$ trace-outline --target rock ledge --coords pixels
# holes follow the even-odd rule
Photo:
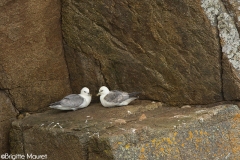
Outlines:
[[[132,105],[115,108],[105,108],[97,104],[92,104],[87,108],[73,112],[74,111],[65,112],[54,110],[49,110],[44,113],[34,114],[13,122],[13,128],[10,133],[11,151],[12,154],[30,154],[43,155],[47,154],[48,159],[84,159],[93,160],[100,159],[104,160],[109,159],[203,159],[237,159],[240,155],[240,139],[239,135],[240,131],[240,112],[238,106],[233,104],[221,105],[209,108],[199,107],[188,107],[184,108],[168,107],[159,102],[143,101],[135,101]]]

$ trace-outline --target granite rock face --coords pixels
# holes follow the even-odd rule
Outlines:
[[[12,121],[15,120],[18,113],[14,107],[12,103],[10,98],[8,97],[6,92],[0,90],[0,155],[5,153],[9,153],[9,133],[11,126]]]
[[[221,65],[222,67],[222,80],[223,88],[222,88],[224,100],[233,100],[240,99],[240,60],[240,43],[239,30],[240,10],[239,5],[240,7],[240,2],[236,0],[212,0],[206,1],[202,0],[202,4],[201,5],[211,23],[212,27],[215,27],[217,31],[217,36],[219,36],[221,45],[222,55],[221,59],[222,59]]]
[[[170,1],[166,0],[158,1],[133,1],[129,0],[125,1],[112,1],[108,0],[102,1],[62,0],[62,28],[65,45],[65,52],[69,70],[71,83],[73,88],[78,88],[83,84],[96,92],[101,85],[106,85],[111,89],[119,89],[129,91],[142,91],[143,98],[148,99],[152,99],[173,104],[205,104],[223,100],[221,77],[222,70],[221,65],[221,49],[216,28],[212,26],[201,6],[201,1]]]
[[[239,0],[222,0],[222,1],[224,4],[228,13],[231,15],[235,23],[238,30],[239,32],[240,30],[240,10],[239,6],[240,8],[240,4]]]
[[[210,108],[201,106],[191,108],[187,107],[179,108],[166,106],[161,103],[153,103],[149,101],[141,101],[137,100],[131,105],[123,107],[111,108],[105,108],[97,104],[93,104],[86,108],[73,112],[65,112],[54,110],[31,115],[21,120],[14,121],[10,136],[11,150],[11,154],[24,154],[47,155],[48,159],[58,160],[71,158],[76,159],[88,160],[133,159],[209,159],[237,159],[240,155],[239,143],[240,141],[239,135],[240,129],[240,111],[237,105],[218,105]]]
[[[240,76],[239,1],[235,0],[205,0],[191,1],[187,0],[177,1],[161,0],[155,1],[151,0],[133,1],[102,0],[96,1],[71,0],[19,1],[5,0],[0,2],[0,93],[1,115],[0,119],[1,135],[0,139],[2,143],[0,148],[3,153],[8,151],[8,135],[10,124],[19,112],[34,112],[38,111],[71,92],[78,93],[81,88],[85,86],[90,88],[91,93],[95,94],[101,85],[105,85],[112,89],[119,89],[130,92],[135,91],[142,92],[141,98],[155,100],[175,105],[186,104],[207,104],[224,100],[240,100]],[[90,160],[103,159],[198,159],[236,159],[240,156],[239,139],[240,125],[240,112],[238,106],[229,104],[207,108],[201,107],[191,108],[187,105],[183,108],[163,107],[161,103],[152,103],[148,101],[136,101],[132,105],[116,108],[104,108],[97,104],[93,104],[87,108],[73,112],[65,112],[54,110],[43,113],[34,114],[13,122],[10,136],[11,154],[22,154],[47,155],[48,159],[86,159]],[[59,19],[62,14],[62,23]],[[93,97],[94,102],[98,99]]]
[[[0,154],[9,152],[9,131],[11,127],[11,123],[16,117],[18,112],[33,112],[48,106],[48,104],[61,98],[71,92],[68,73],[63,51],[60,18],[61,5],[60,0],[48,0],[44,1],[26,0],[19,0],[15,1],[11,0],[0,1],[0,81],[0,126],[1,130],[0,135]]]
[[[36,111],[42,108],[47,107],[49,103],[58,100],[67,94],[71,92],[67,68],[63,52],[62,37],[60,23],[60,15],[61,5],[60,0],[32,1],[25,0],[19,1],[6,0],[0,2],[0,18],[1,16],[0,25],[0,88],[8,91],[16,108],[20,111]]]

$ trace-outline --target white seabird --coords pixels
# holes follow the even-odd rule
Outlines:
[[[108,107],[121,106],[127,105],[132,101],[138,98],[137,94],[141,93],[139,92],[135,92],[129,93],[115,90],[111,91],[109,91],[109,90],[106,86],[102,86],[101,88],[100,86],[99,93],[96,95],[99,96],[100,94],[100,99],[101,103],[104,107]]]
[[[50,104],[50,106],[48,107],[61,110],[74,110],[74,111],[78,109],[87,107],[90,103],[92,98],[92,94],[91,96],[89,89],[86,87],[82,88],[82,89],[80,94],[71,94],[65,97],[61,100],[57,102]]]

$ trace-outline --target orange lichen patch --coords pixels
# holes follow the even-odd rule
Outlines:
[[[162,146],[160,149],[161,152],[164,152],[164,148]]]
[[[119,119],[115,120],[115,123],[122,124],[126,124],[127,123],[126,120],[122,119]]]
[[[141,154],[139,157],[140,160],[145,160],[146,158],[144,154]]]
[[[127,149],[131,148],[130,147],[130,144],[129,143],[124,147]]]
[[[175,151],[176,153],[180,153],[179,149],[177,147]]]
[[[156,139],[151,140],[152,143],[155,143],[156,141]]]
[[[178,133],[176,132],[174,132],[174,137],[176,137]]]
[[[165,139],[168,144],[173,144],[173,143],[169,137]]]
[[[172,149],[173,148],[169,147],[165,149],[167,152],[167,153],[171,153]]]
[[[235,121],[240,121],[240,113],[239,113],[235,115],[233,119]]]
[[[175,155],[174,158],[175,159],[179,159],[179,155]]]
[[[239,142],[239,138],[234,136],[235,135],[230,134],[230,138],[231,142],[232,150],[234,154],[240,154],[240,146],[238,142]]]
[[[189,131],[189,138],[188,136],[187,140],[192,140],[193,139],[193,135],[192,131]]]
[[[198,143],[202,142],[202,138],[197,138],[196,137],[195,142]]]
[[[203,135],[205,133],[201,130],[199,131],[200,135]]]
[[[189,133],[189,139],[193,139],[193,134],[190,130]]]
[[[174,141],[175,143],[173,144],[178,144],[175,142],[175,137],[172,137],[172,141]]]
[[[157,148],[161,143],[161,141],[156,141],[156,143],[155,144]]]
[[[234,146],[232,149],[233,153],[235,154],[240,152],[240,146]]]
[[[143,114],[139,117],[139,121],[141,121],[147,118],[145,114]]]
[[[145,150],[145,148],[143,146],[140,151],[140,152],[144,152]]]
[[[199,147],[197,143],[195,143],[195,147],[198,151],[198,147]]]
[[[198,130],[193,131],[198,135]]]
[[[184,147],[186,145],[182,143],[181,146]]]
[[[123,142],[118,142],[119,145],[123,144],[121,143]]]

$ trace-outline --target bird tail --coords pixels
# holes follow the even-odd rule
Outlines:
[[[138,94],[142,93],[140,92],[133,92],[128,94],[130,98],[131,97],[134,97],[139,98]]]

